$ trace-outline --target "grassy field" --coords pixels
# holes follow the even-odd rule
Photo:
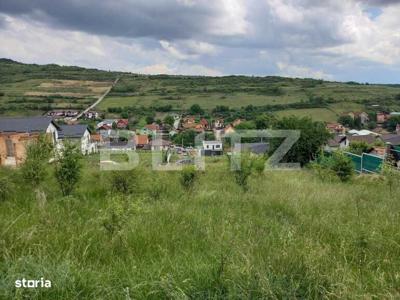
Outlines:
[[[211,110],[217,105],[223,105],[232,108],[239,108],[249,105],[260,106],[307,102],[313,97],[320,97],[329,102],[328,109],[340,113],[356,109],[366,110],[371,109],[371,105],[377,104],[395,109],[399,107],[400,102],[395,99],[400,93],[400,87],[377,85],[362,85],[351,83],[342,83],[330,82],[307,79],[297,79],[274,77],[253,77],[233,76],[216,78],[206,77],[162,76],[124,76],[110,95],[102,103],[99,108],[105,110],[109,108],[133,106],[156,107],[171,105],[174,110],[181,110],[188,109],[191,105],[196,104],[207,110]],[[332,121],[332,114],[324,113],[324,121]],[[295,111],[296,115],[307,115],[308,111]],[[317,114],[321,111],[316,110],[312,112]]]
[[[335,112],[329,109],[323,108],[316,108],[314,109],[295,109],[280,111],[275,114],[279,117],[285,117],[294,115],[295,116],[299,117],[308,116],[312,118],[313,120],[318,121],[335,122],[338,118],[339,115]]]
[[[80,187],[73,196],[62,198],[52,175],[40,188],[23,185],[18,171],[7,172],[15,185],[15,193],[0,204],[0,299],[156,299],[195,298],[199,299],[318,298],[354,299],[359,298],[398,298],[400,294],[400,233],[400,202],[395,197],[400,191],[398,186],[391,195],[381,178],[368,176],[355,178],[350,184],[324,180],[308,170],[252,175],[248,191],[244,192],[236,183],[224,159],[208,161],[205,172],[200,172],[192,191],[186,191],[180,186],[180,172],[151,172],[149,157],[144,158],[139,168],[125,174],[134,177],[135,192],[129,197],[110,192],[109,173],[98,171],[97,157],[93,156],[86,161]],[[16,279],[42,277],[51,280],[53,287],[49,289],[15,289],[14,283]]]
[[[171,109],[177,111],[187,110],[192,104],[198,104],[207,111],[222,105],[237,109],[250,105],[257,106],[276,106],[288,104],[309,103],[310,99],[321,98],[328,110],[321,111],[321,106],[308,110],[291,111],[278,114],[313,115],[324,121],[334,121],[333,112],[338,113],[355,110],[400,110],[400,85],[381,85],[332,82],[310,79],[287,78],[270,76],[262,77],[231,76],[219,77],[184,76],[173,76],[161,75],[151,76],[117,72],[108,72],[99,70],[51,65],[42,66],[22,64],[0,58],[0,114],[10,115],[41,114],[51,109],[60,108],[82,109],[92,103],[111,82],[121,76],[120,81],[105,100],[99,105],[98,109],[107,112],[109,108],[138,107],[163,107],[171,105]],[[372,105],[380,105],[373,109]],[[272,111],[283,109],[279,108]]]
[[[41,66],[20,64],[9,60],[0,59],[0,112],[4,115],[38,115],[53,109],[76,109],[81,110],[91,104],[110,87],[117,74],[112,74],[104,71],[85,69],[76,67],[62,67],[54,65]]]

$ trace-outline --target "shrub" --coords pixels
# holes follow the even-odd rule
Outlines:
[[[22,175],[25,180],[34,186],[38,186],[42,182],[43,182],[47,175],[47,164],[50,158],[53,149],[53,145],[46,136],[39,136],[38,140],[30,142],[27,146],[26,151],[26,158],[24,163],[21,169]]]
[[[73,191],[80,178],[81,168],[82,167],[80,161],[81,155],[76,145],[66,142],[63,149],[58,155],[55,168],[55,176],[60,186],[63,195],[65,196],[70,195]]]
[[[244,191],[248,191],[248,177],[251,175],[253,166],[253,162],[249,156],[249,155],[245,154],[241,154],[240,161],[240,162],[232,157],[235,170],[234,171],[234,175],[236,183],[240,186],[241,186]]]
[[[265,156],[257,156],[252,159],[252,166],[255,172],[259,174],[261,174],[263,173],[265,168],[266,158]]]
[[[189,167],[185,167],[181,172],[180,182],[184,189],[188,190],[192,189],[197,175],[194,166],[187,166]]]
[[[354,141],[356,142],[352,142],[349,147],[349,152],[359,155],[362,155],[363,153],[367,153],[371,150],[371,146],[365,142],[361,141]]]
[[[132,194],[135,188],[135,175],[133,172],[119,171],[114,171],[112,172],[111,173],[110,179],[111,187],[111,191],[117,193],[128,195],[128,194]]]
[[[328,157],[327,156],[323,156],[318,164],[314,169],[317,169],[320,173],[321,169],[329,172],[325,173],[327,174],[333,173],[343,182],[349,181],[352,177],[354,173],[354,166],[350,158],[340,151],[332,152],[332,156]]]

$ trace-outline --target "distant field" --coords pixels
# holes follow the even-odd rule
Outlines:
[[[400,88],[391,86],[351,84],[302,79],[296,79],[273,77],[262,77],[264,78],[235,76],[218,78],[204,77],[160,76],[124,76],[110,95],[100,104],[99,109],[106,110],[111,107],[142,106],[146,107],[171,105],[174,110],[188,109],[194,103],[209,111],[219,105],[229,106],[231,108],[238,108],[250,105],[256,106],[271,105],[281,105],[300,102],[307,103],[312,98],[321,98],[328,103],[328,109],[300,110],[293,113],[297,115],[306,115],[310,113],[320,119],[329,120],[336,119],[335,113],[339,114],[345,111],[358,110],[368,110],[372,104],[381,104],[383,108],[391,107],[395,109],[400,103],[394,98],[400,94]],[[289,110],[287,114],[291,114],[293,110]],[[323,115],[319,116],[320,111]]]
[[[96,70],[86,69],[75,67],[62,67],[55,65],[48,65],[44,66],[20,64],[6,59],[0,59],[0,114],[7,115],[38,115],[53,109],[81,109],[86,107],[90,104],[108,89],[117,76],[117,73],[113,73]]]
[[[314,109],[297,109],[281,111],[277,112],[276,115],[280,117],[294,116],[301,117],[306,116],[310,117],[314,120],[317,121],[334,122],[338,119],[338,115],[336,114],[332,111],[328,109],[322,108],[316,108]]]
[[[317,119],[332,120],[336,118],[334,114],[339,114],[344,111],[359,110],[371,111],[374,104],[381,105],[374,110],[400,110],[400,85],[371,85],[352,83],[341,83],[310,79],[287,78],[274,76],[258,77],[234,76],[218,77],[157,75],[153,76],[141,75],[53,65],[30,65],[17,63],[6,59],[0,59],[0,114],[12,115],[41,114],[49,110],[59,108],[82,109],[92,103],[118,77],[122,78],[97,109],[107,112],[109,108],[137,107],[164,107],[170,105],[173,110],[184,110],[197,103],[204,109],[210,111],[219,105],[237,109],[248,106],[272,106],[271,111],[284,110],[277,115],[286,115],[290,114],[315,116]],[[297,103],[308,104],[315,99],[322,100],[324,105],[313,105],[311,110]],[[303,108],[294,112],[293,108]]]
[[[80,109],[92,103],[109,88],[112,83],[107,81],[102,81],[98,82],[94,81],[74,80],[35,79],[28,80],[14,83],[8,83],[1,85],[1,91],[6,95],[0,98],[1,104],[10,109],[5,113],[10,114],[14,111],[30,109],[33,110],[48,110],[60,108],[76,109]]]

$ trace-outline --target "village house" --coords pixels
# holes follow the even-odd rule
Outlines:
[[[378,124],[382,124],[386,122],[390,117],[390,113],[386,112],[378,112],[376,116],[377,118],[377,120],[376,120]]]
[[[203,141],[203,143],[202,147],[199,152],[201,152],[199,154],[203,156],[213,156],[222,155],[223,153],[223,146],[221,141]]]
[[[85,112],[83,116],[86,119],[95,120],[99,119],[100,116],[98,112],[94,111],[87,111],[89,112]]]
[[[224,127],[224,121],[221,117],[220,119],[216,119],[213,124],[214,129],[223,129]]]
[[[148,135],[144,135],[138,134],[140,135],[135,135],[135,145],[136,149],[150,150],[149,144],[149,140]]]
[[[105,119],[98,123],[96,127],[96,130],[109,130],[113,128],[113,124],[116,124],[117,120],[113,119]]]
[[[0,165],[7,166],[17,166],[24,162],[26,153],[26,146],[30,141],[35,140],[42,134],[46,135],[56,147],[58,140],[58,133],[59,127],[53,122],[53,118],[49,117],[28,117],[22,118],[0,118]]]
[[[341,135],[337,135],[332,138],[328,140],[327,144],[325,146],[325,150],[331,152],[329,151],[342,150],[348,148],[350,144],[350,141],[347,136]]]
[[[129,125],[129,120],[127,119],[119,119],[116,123],[116,127],[119,129],[127,129]]]
[[[378,141],[378,136],[374,135],[355,135],[353,136],[347,136],[348,140],[349,140],[349,144],[351,144],[355,142],[363,142],[369,145],[371,145]]]
[[[150,142],[151,150],[154,151],[165,151],[169,149],[171,147],[172,143],[169,141],[161,139],[155,139]]]
[[[200,123],[204,129],[204,130],[208,130],[210,129],[209,122],[204,118],[203,117],[200,121]]]
[[[96,144],[96,148],[98,149],[98,148],[103,146],[104,144],[104,142],[101,134],[97,133],[91,133],[91,138],[90,138],[92,142]]]
[[[76,110],[54,110],[47,113],[47,116],[52,117],[55,119],[60,119],[66,117],[71,118],[75,117],[80,113]]]
[[[144,126],[144,127],[137,131],[141,135],[145,135],[154,136],[159,132],[160,128],[160,126],[156,123],[151,123],[153,124],[148,124]]]
[[[327,123],[326,128],[330,133],[337,134],[345,134],[346,130],[344,126],[342,124],[338,123]]]
[[[360,119],[360,123],[363,125],[366,125],[369,121],[369,115],[365,112],[350,112],[346,114],[351,117],[354,120],[358,118]]]
[[[79,125],[61,125],[59,132],[59,138],[61,142],[68,141],[74,143],[78,145],[82,154],[86,155],[98,152],[97,151],[97,143],[92,141],[90,132],[87,125],[83,125],[77,124]]]

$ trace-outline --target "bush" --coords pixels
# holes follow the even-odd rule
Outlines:
[[[187,166],[189,167],[185,167],[181,172],[180,182],[184,189],[188,190],[192,189],[197,176],[194,166]]]
[[[360,141],[354,141],[356,142],[352,142],[349,147],[349,152],[359,155],[361,155],[364,153],[368,153],[371,149],[372,147],[368,144],[366,142]]]
[[[132,172],[120,171],[113,171],[110,176],[111,190],[113,192],[127,195],[133,193],[135,189],[135,180],[136,182],[135,174]]]
[[[53,145],[46,136],[39,136],[38,140],[30,142],[27,146],[26,151],[26,158],[24,163],[21,169],[22,175],[25,180],[34,186],[38,186],[42,182],[43,182],[47,175],[47,164],[50,158],[53,149]]]
[[[342,182],[346,182],[350,180],[354,174],[354,166],[350,158],[340,151],[332,152],[332,156],[328,157],[327,156],[323,156],[317,166],[317,169],[320,169],[328,171],[328,174],[331,173],[335,174]]]
[[[55,176],[60,186],[63,196],[69,196],[73,191],[80,178],[81,168],[80,159],[81,155],[76,145],[66,142],[63,149],[58,155],[55,168]]]
[[[233,160],[234,166],[235,167],[234,174],[235,180],[238,185],[241,186],[244,191],[248,191],[248,177],[251,175],[253,167],[253,162],[249,156],[249,155],[245,154],[241,154],[240,160],[240,164],[237,160]]]
[[[265,156],[257,156],[252,159],[252,166],[255,172],[259,174],[261,174],[263,173],[265,168],[266,158]]]

